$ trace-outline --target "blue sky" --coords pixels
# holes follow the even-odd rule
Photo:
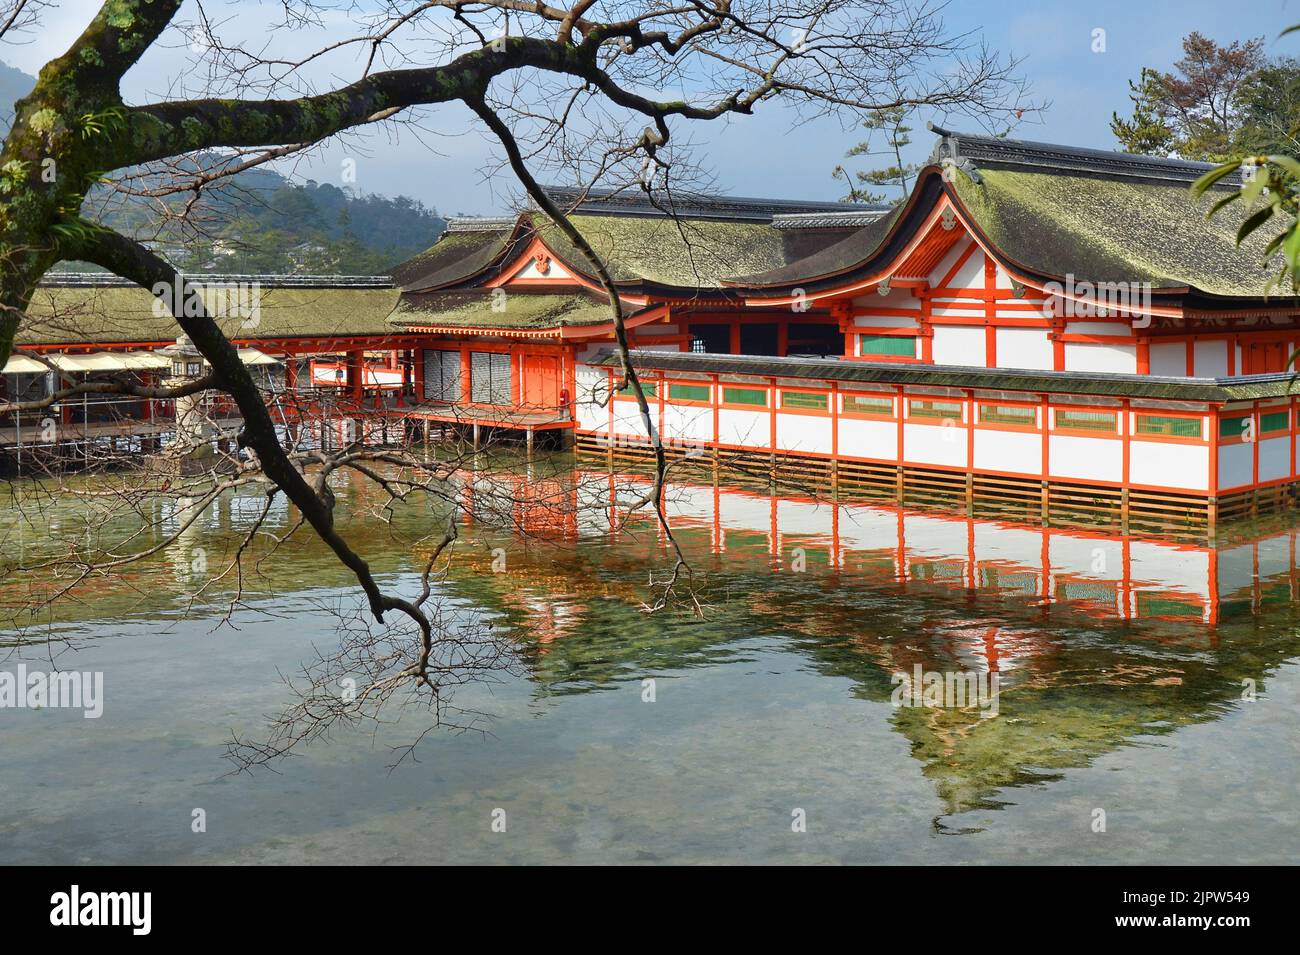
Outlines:
[[[1278,40],[1281,29],[1300,20],[1300,0],[1257,0],[1253,3],[1200,0],[1101,0],[1027,3],[1010,0],[952,0],[944,16],[953,31],[979,30],[992,49],[1024,59],[1021,69],[1037,98],[1050,101],[1049,109],[1034,122],[1020,124],[1013,136],[1103,149],[1115,146],[1107,124],[1113,111],[1128,112],[1127,83],[1145,65],[1167,68],[1179,55],[1181,37],[1195,29],[1221,42],[1265,36],[1270,54],[1300,54],[1300,34]],[[351,146],[330,145],[295,173],[324,181],[336,179],[343,158],[356,159],[357,186],[366,192],[412,195],[444,213],[484,214],[504,210],[512,192],[510,183],[485,181],[482,171],[494,153],[467,112],[453,108],[434,113],[423,137],[379,131],[368,135],[361,153]],[[698,157],[714,174],[720,191],[736,195],[814,199],[837,199],[843,189],[829,174],[858,136],[831,120],[791,129],[790,117],[775,109],[720,124],[692,124],[689,131]],[[0,47],[0,59],[34,74],[46,59],[61,52],[99,6],[95,0],[58,0],[42,33],[23,46]],[[185,52],[173,45],[130,73],[124,90],[132,101],[151,98],[183,69],[178,58]],[[278,4],[239,0],[204,7],[252,20],[278,8]],[[934,142],[920,117],[911,159],[924,159]],[[1093,53],[1093,30],[1105,30],[1106,52]]]

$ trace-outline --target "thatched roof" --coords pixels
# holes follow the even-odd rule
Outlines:
[[[386,320],[396,306],[399,293],[395,288],[357,287],[263,287],[256,296],[257,311],[240,308],[238,299],[223,295],[221,288],[205,286],[205,303],[229,337],[240,340],[279,338],[391,335],[395,330]],[[49,285],[38,287],[16,339],[17,346],[169,342],[175,340],[180,330],[171,315],[155,315],[155,298],[148,290],[128,285]],[[222,301],[227,302],[226,315],[220,315]]]
[[[719,291],[724,275],[769,270],[818,250],[885,213],[883,209],[850,205],[678,194],[662,198],[662,207],[649,203],[637,193],[597,193],[584,200],[559,188],[550,191],[564,207],[574,206],[569,219],[595,251],[620,287],[628,291],[654,291],[669,297]],[[594,282],[595,271],[582,252],[541,212],[530,210],[511,218],[453,220],[436,245],[392,270],[393,280],[410,292],[470,288],[483,285],[523,253],[531,239],[540,238],[568,269]]]
[[[762,273],[738,271],[730,284],[761,288],[822,285],[836,278],[873,272],[885,265],[945,190],[999,257],[1023,274],[1047,280],[1062,280],[1072,274],[1076,281],[1150,283],[1156,292],[1214,297],[1259,298],[1267,293],[1269,280],[1280,260],[1265,265],[1263,250],[1277,229],[1262,228],[1237,247],[1235,234],[1251,209],[1236,202],[1207,222],[1208,208],[1236,183],[1229,180],[1199,200],[1192,197],[1189,185],[1212,165],[1036,143],[959,135],[943,132],[931,164],[922,172],[908,202],[887,221],[882,220],[805,259]],[[943,163],[956,165],[946,184],[943,180]]]
[[[402,327],[457,328],[484,330],[524,330],[531,331],[572,326],[600,325],[612,321],[610,304],[604,297],[586,293],[560,294],[513,292],[496,296],[486,289],[478,290],[404,294],[389,321]],[[634,309],[628,305],[624,314],[630,314]]]

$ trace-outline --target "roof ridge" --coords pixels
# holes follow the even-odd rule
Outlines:
[[[928,127],[939,136],[930,158],[931,163],[956,163],[963,168],[976,170],[973,176],[977,182],[980,166],[1017,166],[1096,175],[1104,177],[1180,183],[1192,183],[1218,164],[1212,163],[1143,155],[1098,149],[958,132],[945,129],[931,122]],[[1217,187],[1239,188],[1242,183],[1240,173],[1236,172],[1216,182]]]
[[[573,206],[573,214],[617,215],[651,217],[680,216],[686,218],[720,219],[771,224],[777,216],[797,214],[866,212],[876,211],[876,207],[856,206],[834,201],[779,199],[709,194],[690,190],[656,190],[652,200],[640,188],[618,187],[583,188],[564,186],[544,186],[546,193],[561,206]]]
[[[393,280],[387,275],[337,275],[234,273],[184,273],[182,277],[187,283],[216,286],[254,283],[271,288],[279,287],[368,288],[393,288]],[[40,287],[136,287],[139,283],[112,273],[102,272],[49,272],[38,283]]]

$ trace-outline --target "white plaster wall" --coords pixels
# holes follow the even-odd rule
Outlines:
[[[690,440],[711,442],[713,434],[712,423],[712,409],[703,407],[667,404],[664,411],[663,426],[663,437],[667,440]]]
[[[841,455],[890,461],[897,461],[897,423],[892,421],[879,421],[859,419],[840,418],[838,422],[839,428],[839,450]]]
[[[1150,355],[1150,374],[1160,376],[1184,377],[1186,373],[1186,348],[1183,342],[1177,343],[1151,344],[1149,349]]]
[[[938,365],[985,366],[986,353],[984,328],[977,326],[947,326],[935,325],[933,329],[932,352],[933,362]]]
[[[1027,328],[998,328],[996,332],[997,367],[1048,370],[1053,369],[1053,343],[1047,339],[1047,329]]]
[[[1049,456],[1049,468],[1052,477],[1097,480],[1118,483],[1122,478],[1122,448],[1120,440],[1062,435],[1052,435],[1050,439]]]
[[[649,438],[638,408],[635,402],[615,400],[614,405],[614,430],[615,434],[635,436],[641,438]],[[655,403],[651,400],[650,409],[652,421],[657,421],[657,412]]]
[[[1290,440],[1289,436],[1277,438],[1267,438],[1259,441],[1259,480],[1263,482],[1288,477],[1290,473]]]
[[[768,411],[757,412],[733,410],[724,408],[719,410],[718,430],[720,443],[768,448],[770,440],[770,417]]]
[[[974,444],[974,466],[980,470],[992,470],[1030,475],[1041,475],[1042,436],[1036,433],[976,429]]]
[[[580,364],[575,367],[576,392],[575,399],[577,425],[579,429],[588,430],[607,431],[609,418],[607,405],[603,406],[597,401],[603,401],[608,387],[608,376],[605,369]]]
[[[950,287],[959,289],[976,288],[984,289],[984,255],[982,251],[977,250],[966,261],[950,283]],[[942,272],[939,277],[942,278]]]
[[[1217,341],[1197,341],[1194,346],[1194,376],[1200,378],[1208,378],[1227,376],[1227,344],[1224,340]]]
[[[1136,374],[1136,347],[1131,345],[1086,344],[1066,342],[1065,347],[1065,371],[1085,371]]]
[[[1219,449],[1218,481],[1220,489],[1229,489],[1251,483],[1253,478],[1253,444],[1249,442],[1222,446]]]
[[[1156,442],[1144,441],[1134,438],[1130,444],[1130,482],[1137,484],[1195,490],[1207,490],[1209,486],[1209,447],[1202,445],[1181,444],[1170,442]]]
[[[941,425],[915,424],[908,422],[904,426],[904,456],[907,462],[915,464],[933,464],[963,467],[967,466],[966,453],[966,429],[959,424],[951,427]]]
[[[782,450],[831,455],[832,450],[832,422],[829,417],[817,417],[806,415],[785,414],[777,412],[777,447]]]

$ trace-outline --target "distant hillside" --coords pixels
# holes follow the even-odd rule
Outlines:
[[[15,101],[27,95],[36,83],[34,78],[17,69],[0,62],[0,136],[6,135],[14,115],[13,105]]]
[[[259,168],[242,173],[209,192],[193,212],[202,226],[202,238],[175,229],[158,234],[159,213],[145,200],[125,199],[105,189],[93,189],[84,208],[85,214],[147,241],[178,267],[187,271],[379,274],[432,245],[445,227],[445,220],[418,201],[402,195],[394,198],[350,192],[328,183],[294,183],[271,169]],[[31,91],[36,79],[0,62],[0,137],[7,133],[13,117],[13,102]],[[194,166],[208,168],[218,161],[216,155],[201,155],[192,159]],[[188,196],[168,197],[166,204],[179,211]]]

